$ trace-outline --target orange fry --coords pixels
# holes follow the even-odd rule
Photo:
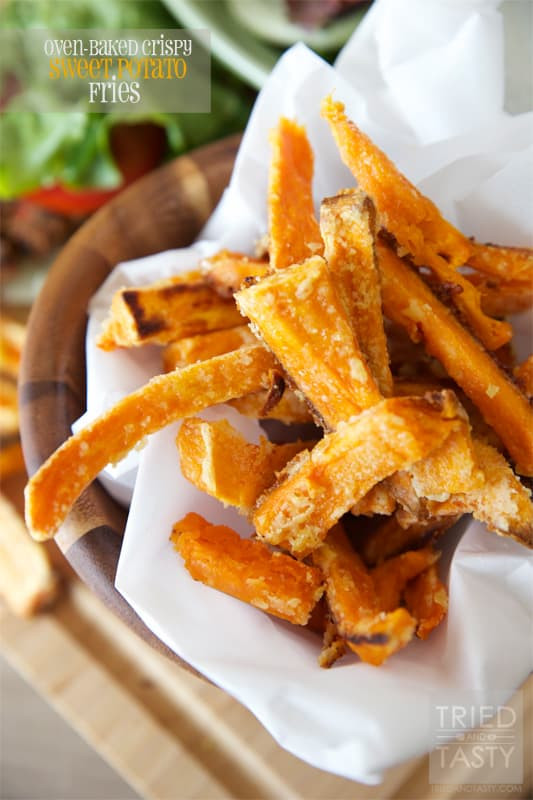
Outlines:
[[[383,515],[388,515],[393,514],[396,508],[396,501],[391,491],[389,483],[386,479],[383,483],[378,483],[351,509],[351,513],[356,516],[372,516],[376,514]]]
[[[334,429],[340,421],[347,420],[380,400],[381,395],[361,353],[344,309],[324,260],[320,257],[315,257],[270,276],[236,294],[235,299],[243,314],[249,317],[258,333],[276,356],[290,378],[312,405],[317,415],[327,428]]]
[[[246,279],[252,277],[263,277],[269,272],[269,263],[262,259],[255,259],[240,253],[223,250],[214,255],[204,259],[200,263],[200,267],[207,283],[222,297],[231,298],[234,293],[239,290]]]
[[[205,408],[257,390],[268,384],[270,373],[274,366],[274,358],[260,345],[254,345],[154,378],[146,385],[126,397],[96,420],[63,443],[38,470],[26,487],[26,519],[28,527],[34,538],[44,540],[54,536],[71,507],[82,492],[108,463],[118,461],[147,436],[178,419],[194,415]]]
[[[120,289],[113,297],[109,316],[104,325],[97,345],[105,350],[112,350],[118,347],[140,346],[149,343],[166,344],[174,340],[213,330],[233,327],[242,324],[242,319],[232,300],[223,299],[207,284],[197,271],[145,287]]]
[[[415,341],[423,340],[426,350],[441,362],[451,376],[480,410],[484,418],[496,431],[517,464],[517,469],[527,475],[533,475],[533,414],[527,399],[499,368],[478,342],[464,329],[445,306],[439,302],[422,280],[398,256],[382,243],[378,243],[378,254],[382,283],[382,294],[385,314],[392,320],[406,329]]]
[[[519,480],[503,456],[492,447],[479,440],[474,440],[473,444],[477,460],[485,479],[483,485],[478,489],[462,494],[452,494],[449,499],[443,501],[433,500],[426,501],[427,512],[432,516],[436,515],[460,513],[471,513],[478,520],[485,523],[488,529],[501,535],[508,536],[531,548],[533,544],[533,505],[530,492]]]
[[[533,250],[528,248],[508,247],[491,244],[483,244],[476,242],[471,242],[472,252],[468,260],[467,264],[480,272],[492,277],[498,278],[505,282],[518,281],[531,284],[533,280]]]
[[[351,546],[341,526],[337,525],[330,531],[326,540],[312,555],[313,563],[320,568],[326,581],[326,599],[339,635],[346,640],[349,647],[365,662],[378,665],[395,652],[409,642],[413,635],[415,626],[414,621],[405,609],[397,609],[390,614],[382,613],[372,577],[358,555]]]
[[[407,528],[400,525],[395,515],[383,521],[377,528],[367,534],[359,546],[359,550],[366,564],[373,566],[401,553],[432,542],[459,520],[460,514],[447,517],[440,517],[424,519],[413,524]]]
[[[436,565],[432,565],[408,583],[405,592],[405,600],[407,608],[412,616],[417,620],[417,626],[416,635],[422,639],[426,639],[434,628],[439,625],[446,614],[448,609],[448,595],[446,587],[439,579]]]
[[[533,306],[533,280],[527,281],[501,281],[496,278],[489,277],[472,272],[468,277],[469,281],[478,288],[481,294],[481,302],[484,312],[489,315],[501,317],[526,311]]]
[[[328,97],[322,103],[322,116],[328,121],[343,160],[352,172],[361,188],[371,197],[376,207],[381,227],[389,232],[403,251],[410,254],[416,265],[430,268],[445,285],[459,287],[452,295],[453,301],[468,320],[474,331],[486,347],[491,350],[497,349],[511,339],[512,331],[509,324],[487,317],[481,310],[479,291],[456,268],[466,263],[473,250],[471,242],[461,233],[442,217],[437,207],[403,176],[386,155],[345,116],[343,104]]]
[[[388,398],[364,412],[351,422],[342,424],[335,433],[327,434],[310,452],[304,451],[295,457],[279,475],[277,484],[260,498],[253,515],[253,521],[260,538],[290,550],[293,554],[304,557],[321,544],[329,529],[377,483],[393,473],[425,457],[464,422],[458,417],[462,412],[450,392],[428,398]]]
[[[276,473],[284,467],[289,460],[306,447],[306,443],[298,442],[276,445],[262,437],[259,445],[251,444],[225,420],[210,422],[197,418],[189,418],[182,423],[177,439],[182,473],[194,485],[222,502],[236,507],[243,513],[249,513],[259,496],[275,482]]]
[[[520,387],[521,387],[528,398],[533,397],[533,355],[531,355],[521,364],[516,367],[514,371],[514,375]]]
[[[197,514],[190,513],[174,526],[171,537],[176,549],[181,555],[192,578],[271,614],[297,625],[305,625],[323,592],[323,579],[319,570],[278,552],[271,552],[266,545],[256,540],[241,539],[235,531],[225,526],[212,525]]]
[[[24,460],[20,441],[18,438],[13,441],[9,441],[0,445],[0,481],[5,479],[17,473],[23,473],[25,469]]]
[[[257,343],[258,339],[245,324],[237,327],[208,333],[182,339],[166,346],[163,351],[163,363],[165,372],[235,350],[240,347]],[[272,418],[288,424],[311,422],[311,416],[305,403],[290,388],[286,387],[281,374],[276,373],[273,377],[274,386],[266,390],[248,395],[228,402],[242,414],[254,418]],[[281,382],[280,393],[275,397],[277,387],[275,383],[277,377]]]
[[[315,216],[312,192],[313,164],[313,153],[304,128],[285,118],[281,118],[276,129],[271,133],[272,155],[269,174],[268,210],[270,242],[270,266],[274,271],[283,269],[295,263],[299,263],[314,255],[322,255],[323,246],[318,223]]]
[[[402,594],[407,583],[438,560],[440,553],[435,551],[430,547],[409,551],[388,559],[384,561],[373,569],[371,573],[380,609],[384,611],[392,611],[400,605]]]
[[[22,350],[26,335],[26,330],[25,326],[18,322],[3,316],[0,320],[0,371],[10,375],[16,378],[18,374]]]
[[[326,200],[321,204],[320,225],[325,247],[325,257],[358,342],[382,394],[386,396],[392,395],[392,380],[383,321],[380,286],[374,246],[375,228],[375,209],[369,197],[359,190],[354,190]]]

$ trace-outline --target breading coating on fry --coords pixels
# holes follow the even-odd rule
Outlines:
[[[270,268],[276,271],[302,261],[314,255],[322,255],[323,246],[318,223],[315,216],[312,192],[313,164],[313,153],[304,128],[293,121],[281,117],[277,127],[271,134],[272,153],[269,174],[268,209],[270,244]]]
[[[343,104],[328,97],[322,103],[322,116],[327,119],[343,160],[352,172],[361,188],[371,197],[376,207],[381,227],[386,229],[392,235],[402,251],[408,253],[417,265],[430,268],[445,284],[459,287],[453,294],[453,301],[464,315],[477,335],[488,349],[494,350],[510,340],[512,333],[509,324],[487,317],[481,309],[479,292],[456,268],[466,263],[473,250],[471,242],[460,232],[442,217],[436,206],[402,175],[386,155],[345,115]]]
[[[533,476],[533,413],[527,399],[513,382],[508,378],[484,349],[460,324],[417,275],[398,256],[382,243],[378,241],[378,261],[381,274],[384,311],[389,318],[406,329],[415,341],[423,340],[426,350],[442,363],[450,375],[479,409],[488,423],[495,429],[517,465],[518,471]]]
[[[386,560],[403,552],[431,543],[458,521],[461,515],[456,514],[448,517],[438,517],[423,519],[414,523],[407,528],[400,525],[395,515],[383,521],[377,528],[366,534],[358,549],[367,565],[372,566],[379,564]]]
[[[270,276],[235,295],[236,302],[243,314],[249,317],[258,333],[275,355],[291,379],[313,407],[317,415],[329,429],[334,429],[339,422],[349,419],[380,400],[380,392],[362,355],[326,264],[322,257],[315,257]]]
[[[433,565],[409,582],[405,590],[405,598],[407,609],[417,621],[416,635],[421,639],[426,639],[434,628],[438,626],[445,616],[448,609],[448,595],[446,587],[439,579],[437,565]]]
[[[492,277],[499,278],[505,282],[518,281],[531,284],[533,280],[533,250],[528,248],[509,247],[471,242],[472,252],[468,260],[467,264],[480,272]]]
[[[193,418],[183,421],[177,439],[182,474],[198,488],[215,497],[225,504],[235,506],[243,513],[250,513],[258,497],[272,485],[278,472],[298,453],[307,447],[305,443],[298,442],[276,445],[262,437],[259,445],[251,444],[225,420],[210,422],[197,418]]]
[[[176,549],[183,557],[187,570],[194,579],[296,625],[305,625],[323,593],[323,580],[320,570],[278,552],[271,552],[266,545],[256,540],[241,539],[235,531],[225,526],[211,524],[197,514],[190,513],[174,526],[171,537]]]
[[[533,505],[530,491],[519,480],[503,456],[491,446],[479,440],[474,440],[473,444],[477,460],[485,479],[480,488],[463,494],[455,494],[444,502],[432,501],[427,502],[427,512],[431,515],[462,513],[471,513],[477,519],[485,524],[489,530],[515,539],[528,547],[533,547]]]
[[[323,201],[320,212],[320,225],[325,247],[325,258],[355,334],[356,338],[382,394],[389,397],[392,393],[392,380],[382,313],[380,284],[374,245],[375,233],[375,209],[369,197],[359,190],[354,190]]]
[[[421,549],[409,551],[388,559],[384,561],[373,569],[371,574],[380,609],[386,611],[392,611],[400,605],[403,592],[408,582],[437,561],[440,556],[440,552],[434,551],[430,546]]]
[[[213,330],[233,327],[242,323],[242,318],[231,299],[223,299],[207,284],[197,271],[145,287],[120,289],[113,297],[109,317],[104,325],[97,345],[105,350],[143,345],[149,343],[166,344],[177,339]]]
[[[461,411],[452,393],[443,392],[430,398],[387,398],[350,422],[341,424],[335,433],[327,434],[310,452],[304,451],[294,458],[280,475],[276,484],[259,499],[253,515],[253,522],[259,537],[274,545],[278,545],[301,557],[310,553],[318,546],[335,523],[377,483],[398,470],[406,468],[428,455],[462,424]]]
[[[396,609],[390,614],[382,612],[373,579],[359,556],[351,546],[341,526],[337,525],[330,531],[326,540],[312,555],[313,562],[322,570],[326,583],[326,600],[339,636],[346,640],[348,645],[363,661],[377,666],[382,663],[392,654],[406,645],[413,636],[415,625],[414,621],[405,609]]]
[[[204,408],[256,391],[268,384],[270,372],[275,366],[274,358],[262,345],[254,345],[154,378],[146,385],[126,397],[108,411],[70,438],[52,454],[31,479],[26,488],[26,522],[33,537],[39,540],[51,538],[56,533],[76,499],[107,464],[117,462],[146,437],[178,419],[194,415]]]
[[[521,364],[516,367],[514,371],[514,375],[518,383],[528,398],[533,398],[533,355],[531,355]]]
[[[212,256],[204,259],[200,262],[200,267],[207,283],[222,297],[231,298],[234,293],[240,289],[244,281],[248,278],[263,277],[269,272],[269,266],[268,261],[252,258],[241,253],[232,252],[227,250],[222,250]]]
[[[211,358],[258,342],[257,338],[246,324],[237,327],[203,334],[179,340],[166,346],[162,354],[164,369],[167,371]],[[282,394],[273,403],[271,389],[264,390],[228,402],[242,414],[254,418],[272,418],[288,424],[312,422],[306,403],[284,384]]]

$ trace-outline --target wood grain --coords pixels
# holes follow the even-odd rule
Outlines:
[[[215,206],[228,182],[239,142],[239,136],[233,136],[179,158],[142,179],[101,209],[73,236],[59,255],[30,314],[27,340],[22,361],[19,388],[22,444],[28,473],[32,474],[71,433],[71,424],[85,411],[85,339],[88,304],[93,294],[117,263],[168,249],[187,246],[195,239]],[[57,542],[81,578],[128,624],[155,647],[175,658],[144,625],[114,588],[114,578],[127,514],[95,481],[79,498],[58,535]]]

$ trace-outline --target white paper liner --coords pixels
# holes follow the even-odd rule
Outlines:
[[[104,474],[105,485],[124,502],[135,487],[115,585],[154,633],[203,674],[243,702],[284,747],[315,766],[362,782],[378,783],[385,769],[431,748],[430,713],[437,699],[458,697],[466,690],[478,690],[480,702],[504,702],[531,670],[531,558],[523,547],[488,533],[478,523],[462,524],[467,534],[449,537],[444,560],[449,560],[450,609],[446,622],[425,642],[415,641],[378,670],[349,656],[328,672],[317,667],[318,641],[314,635],[274,620],[256,610],[191,580],[168,540],[172,524],[190,510],[199,512],[211,521],[228,524],[246,536],[250,526],[237,513],[194,489],[181,475],[175,442],[176,424],[151,437],[141,455],[136,451]],[[326,124],[319,117],[320,100],[331,90],[345,103],[348,113],[442,209],[446,216],[467,234],[505,244],[530,245],[531,163],[532,114],[511,118],[502,111],[503,72],[501,24],[496,2],[411,0],[408,13],[400,0],[378,0],[339,58],[337,72],[302,45],[295,46],[281,59],[256,103],[240,149],[231,184],[196,246],[119,265],[92,300],[87,340],[88,410],[78,427],[161,370],[157,348],[101,353],[94,341],[115,289],[124,285],[141,285],[196,266],[199,257],[226,247],[252,252],[255,240],[266,231],[266,191],[269,154],[268,133],[282,114],[305,124],[315,153],[315,202],[354,182],[341,162]],[[205,416],[225,415],[253,441],[260,428],[227,406],[207,411]],[[529,330],[522,316],[519,346],[526,351]]]

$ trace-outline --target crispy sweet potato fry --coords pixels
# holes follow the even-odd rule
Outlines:
[[[343,160],[355,176],[359,185],[374,201],[381,226],[391,234],[402,251],[410,254],[415,264],[430,268],[446,285],[459,287],[452,295],[453,301],[464,315],[479,338],[488,349],[495,350],[511,339],[512,331],[508,324],[486,316],[481,309],[479,293],[466,277],[457,271],[457,267],[465,264],[473,252],[472,243],[461,233],[442,217],[436,206],[416,189],[380,149],[345,116],[343,104],[328,97],[322,103],[322,115],[328,121]]]
[[[326,598],[331,615],[340,636],[346,640],[349,647],[368,663],[379,665],[389,656],[408,643],[414,632],[414,621],[404,609],[399,609],[390,614],[382,613],[372,577],[358,555],[351,546],[341,526],[337,524],[329,533],[325,542],[312,553],[312,562],[322,570],[326,583]]]
[[[420,278],[394,253],[382,243],[378,243],[378,258],[382,281],[382,294],[385,313],[395,322],[403,326],[416,341],[423,340],[429,353],[439,359],[451,376],[480,410],[486,420],[498,433],[520,471],[527,475],[533,475],[533,414],[527,399],[499,368],[478,342],[464,329],[443,304],[439,302]]]
[[[491,316],[501,317],[529,310],[533,305],[533,280],[525,281],[509,281],[501,280],[476,273],[468,273],[468,280],[477,287],[481,295],[481,304],[485,313]]]
[[[380,400],[379,390],[361,353],[325,262],[321,257],[313,257],[273,275],[235,295],[236,301],[243,314],[249,317],[257,331],[276,356],[291,379],[304,394],[325,426],[333,430],[340,421],[349,419]]]
[[[325,247],[325,257],[361,349],[383,396],[390,396],[392,392],[392,383],[382,311],[380,286],[374,246],[375,230],[375,209],[369,197],[359,190],[354,190],[326,200],[321,204],[320,225]]]
[[[250,513],[257,499],[274,482],[276,475],[290,459],[311,443],[296,442],[276,445],[262,437],[259,445],[251,444],[225,420],[210,422],[197,418],[189,418],[182,423],[177,439],[182,473],[194,485],[223,502],[236,507],[245,514]]]
[[[339,636],[337,627],[333,621],[329,620],[326,625],[326,628],[324,632],[322,648],[318,659],[318,663],[321,668],[328,669],[340,658],[347,652],[347,646],[345,641]]]
[[[19,419],[17,393],[17,387],[15,381],[9,378],[5,378],[0,375],[0,435],[4,436],[16,433],[19,429]]]
[[[269,174],[268,209],[270,244],[270,268],[275,271],[303,261],[314,255],[322,255],[323,246],[318,223],[315,216],[312,192],[313,162],[313,154],[304,128],[285,118],[280,118],[277,128],[271,133],[272,155]]]
[[[241,539],[237,533],[228,527],[212,525],[197,514],[190,513],[174,526],[171,538],[177,551],[182,555],[187,569],[194,579],[296,625],[305,625],[323,592],[323,581],[321,571],[278,552],[271,552],[267,546],[256,540]]]
[[[180,339],[167,345],[163,350],[162,354],[164,370],[167,372],[232,351],[244,346],[257,343],[257,338],[247,325],[240,325],[235,327],[196,335]]]
[[[416,635],[422,639],[426,639],[434,628],[439,625],[446,614],[448,609],[448,595],[446,587],[439,579],[437,565],[431,565],[428,569],[409,582],[405,590],[405,599],[407,608],[411,614],[417,621]]]
[[[197,271],[145,287],[121,289],[113,296],[109,318],[105,322],[97,345],[105,350],[143,345],[149,343],[166,344],[174,340],[213,330],[229,328],[242,324],[242,319],[232,300],[223,299],[207,284]]]
[[[254,345],[154,378],[142,388],[131,394],[85,428],[69,438],[41,467],[26,486],[26,519],[28,527],[34,538],[42,540],[50,538],[56,533],[76,499],[106,465],[119,460],[145,437],[178,419],[194,415],[204,408],[255,391],[268,384],[270,372],[275,366],[274,358],[260,344]]]
[[[223,250],[214,255],[204,259],[200,263],[200,267],[207,283],[222,297],[231,298],[234,293],[239,290],[246,279],[252,277],[263,277],[269,272],[269,263],[264,259],[255,259],[240,253]]]
[[[429,398],[388,398],[359,415],[354,421],[340,425],[335,433],[326,435],[310,452],[304,451],[294,458],[280,475],[276,484],[259,499],[253,515],[253,521],[259,537],[275,545],[279,545],[302,557],[308,554],[321,543],[329,529],[377,483],[393,473],[423,458],[436,448],[465,421],[459,418],[462,412],[451,393],[444,392]]]
[[[400,525],[395,515],[382,522],[378,527],[366,534],[362,542],[358,544],[358,549],[363,559],[368,566],[374,566],[405,551],[430,544],[459,520],[460,515],[423,519],[406,528]]]
[[[440,556],[440,552],[434,551],[430,546],[416,550],[408,551],[384,561],[372,570],[371,574],[379,604],[380,610],[391,611],[400,606],[402,594],[408,582],[437,561]]]
[[[518,479],[504,457],[492,447],[479,440],[473,440],[474,447],[478,463],[485,476],[485,481],[479,489],[463,494],[455,494],[443,502],[427,501],[427,512],[433,516],[461,513],[472,513],[475,518],[483,522],[491,530],[501,535],[508,536],[531,548],[533,544],[533,505],[530,492]]]
[[[531,355],[521,364],[515,368],[514,373],[516,380],[528,398],[533,397],[533,355]]]
[[[533,280],[533,252],[530,248],[508,247],[491,244],[484,244],[477,242],[471,242],[472,251],[466,263],[480,272],[492,277],[498,278],[505,282],[518,281],[531,284]]]
[[[20,516],[9,501],[0,494],[0,593],[14,612],[22,616],[28,616],[47,606],[57,597],[58,583],[43,546],[33,541],[29,535]]]
[[[202,334],[177,341],[168,345],[163,351],[163,364],[166,372],[231,351],[247,345],[257,343],[258,339],[246,324],[234,328]],[[248,395],[228,402],[241,413],[252,418],[272,418],[287,423],[304,423],[312,421],[306,403],[289,388],[284,385],[282,395],[273,402],[270,389]]]
[[[389,482],[386,480],[374,486],[351,510],[351,513],[356,516],[372,516],[376,514],[383,515],[388,515],[393,514],[396,508],[396,501],[390,489]]]
[[[5,479],[12,475],[24,472],[25,468],[24,460],[20,441],[17,437],[0,444],[0,481]]]
[[[12,319],[3,316],[0,320],[0,371],[17,378],[20,363],[21,355],[26,335],[26,329],[24,325]]]

